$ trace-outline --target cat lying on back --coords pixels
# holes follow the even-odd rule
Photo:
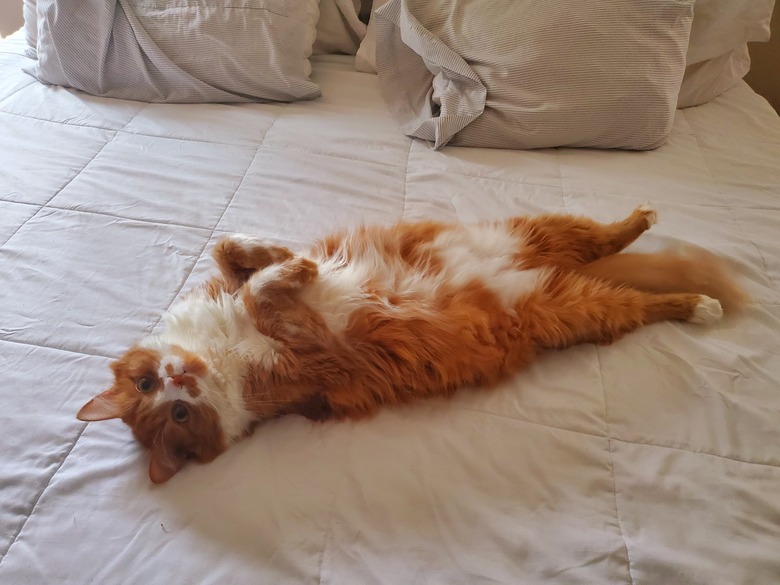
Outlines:
[[[213,253],[221,274],[179,301],[164,317],[163,332],[147,337],[112,364],[115,384],[83,406],[77,416],[86,422],[120,417],[151,452],[149,478],[157,483],[170,479],[190,459],[207,463],[251,431],[255,422],[294,413],[316,420],[370,417],[381,407],[433,396],[447,396],[462,386],[489,385],[526,365],[543,351],[585,342],[608,343],[641,326],[666,319],[708,324],[722,317],[722,306],[736,307],[743,297],[716,258],[702,251],[697,256],[668,254],[617,254],[655,222],[655,212],[641,206],[623,221],[609,224],[563,215],[525,217],[467,226],[432,222],[403,223],[387,228],[367,227],[326,237],[301,255],[252,237],[235,235],[219,241]]]

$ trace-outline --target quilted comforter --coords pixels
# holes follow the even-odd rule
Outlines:
[[[97,98],[40,84],[24,72],[23,42],[18,36],[0,44],[0,465],[0,583],[207,583],[434,584],[771,584],[780,582],[780,118],[743,83],[705,106],[678,111],[669,143],[647,153],[563,149],[526,152],[446,147],[441,152],[401,135],[381,99],[376,77],[355,72],[347,58],[315,58],[314,79],[322,86],[322,99],[299,104],[157,105]],[[744,311],[711,328],[669,322],[647,327],[608,347],[585,345],[551,354],[491,392],[462,390],[454,399],[392,409],[361,423],[314,424],[295,416],[272,421],[209,465],[189,467],[165,485],[153,487],[147,476],[147,455],[120,421],[85,425],[74,417],[79,407],[111,382],[108,364],[132,342],[155,328],[164,309],[213,269],[209,249],[220,236],[240,230],[295,247],[338,226],[422,218],[469,221],[543,212],[570,212],[610,221],[647,201],[658,209],[660,222],[632,247],[649,251],[687,240],[733,259],[752,301]]]

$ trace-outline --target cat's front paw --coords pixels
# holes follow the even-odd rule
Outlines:
[[[314,279],[318,274],[318,268],[316,263],[308,259],[300,257],[296,257],[280,264],[276,264],[255,273],[249,280],[249,288],[252,295],[266,294],[271,291],[290,291],[300,289]]]
[[[226,236],[223,240],[227,246],[233,246],[242,252],[248,257],[253,259],[258,256],[262,256],[264,262],[267,255],[268,263],[279,263],[292,257],[291,253],[287,248],[275,244],[268,240],[259,237],[237,233]]]
[[[285,280],[289,281],[291,288],[299,288],[311,282],[318,274],[318,267],[316,263],[306,258],[301,257],[297,257],[281,264],[281,277]]]

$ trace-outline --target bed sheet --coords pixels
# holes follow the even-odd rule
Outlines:
[[[37,83],[21,69],[29,65],[19,35],[0,44],[0,372],[0,583],[207,583],[434,584],[772,584],[780,579],[780,119],[743,83],[705,106],[679,111],[668,144],[651,153],[562,149],[525,152],[458,148],[438,151],[401,135],[382,101],[376,77],[355,72],[346,58],[315,58],[314,78],[322,87],[322,99],[291,105],[154,105],[103,99]],[[610,346],[585,345],[551,354],[491,392],[461,391],[454,398],[385,411],[369,422],[316,425],[295,416],[270,422],[208,466],[190,466],[165,485],[153,486],[147,478],[147,456],[120,421],[85,425],[74,418],[79,406],[110,383],[109,362],[157,323],[178,293],[202,281],[213,265],[208,253],[219,236],[240,230],[295,247],[338,226],[426,218],[469,221],[543,212],[573,212],[604,220],[620,219],[643,201],[658,208],[660,221],[633,249],[652,250],[685,240],[732,258],[752,299],[745,312],[710,328],[668,322],[647,327]]]

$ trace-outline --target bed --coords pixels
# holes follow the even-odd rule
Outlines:
[[[649,152],[548,149],[527,151],[456,147],[437,149],[400,133],[380,94],[378,77],[355,71],[352,56],[315,56],[312,77],[321,87],[322,98],[289,104],[169,105],[101,98],[39,83],[27,73],[24,38],[18,33],[0,44],[0,367],[0,582],[11,584],[208,583],[437,584],[772,584],[780,578],[780,118],[743,82],[703,106],[676,111],[669,141]],[[213,268],[209,250],[222,235],[244,231],[296,248],[338,226],[429,218],[464,222],[544,212],[581,213],[605,221],[621,218],[644,201],[658,209],[660,222],[632,247],[647,252],[686,240],[733,260],[751,301],[744,311],[709,329],[671,322],[649,326],[610,346],[584,345],[552,354],[491,391],[461,391],[453,398],[389,410],[366,422],[315,424],[293,415],[268,423],[207,466],[191,465],[161,487],[149,483],[146,454],[120,421],[84,424],[74,417],[80,406],[110,383],[110,361],[155,326],[178,294],[203,281]]]

